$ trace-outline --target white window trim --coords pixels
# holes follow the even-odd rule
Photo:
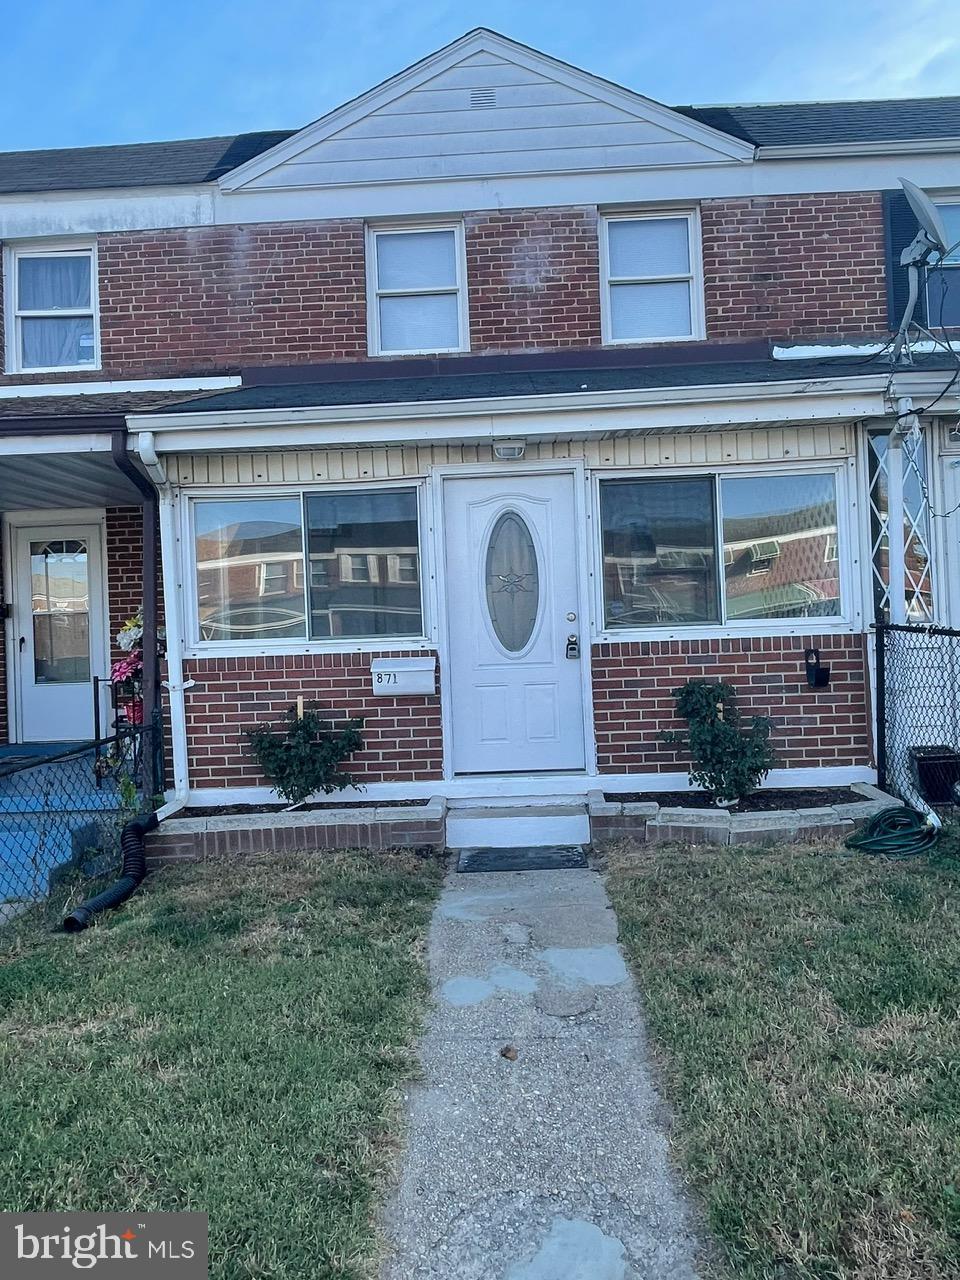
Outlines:
[[[594,591],[593,606],[596,623],[592,638],[595,643],[607,643],[670,640],[717,639],[732,637],[797,636],[858,633],[863,630],[859,499],[856,482],[856,458],[840,462],[832,461],[747,466],[736,464],[674,468],[593,470],[592,502],[595,513],[595,535],[592,541]],[[834,474],[837,504],[841,613],[840,617],[726,621],[723,585],[718,579],[721,620],[683,625],[607,629],[604,625],[603,570],[603,537],[599,488],[602,481],[713,477],[761,478],[786,474]],[[718,484],[714,515],[716,546],[722,549],[722,509]],[[718,559],[720,579],[723,572],[722,555]]]
[[[101,369],[101,351],[97,240],[88,238],[80,240],[62,240],[24,241],[7,244],[4,248],[4,320],[6,343],[4,371],[8,374],[36,375],[78,371],[93,371]],[[40,257],[77,256],[78,252],[89,254],[91,269],[91,296],[89,309],[63,310],[44,312],[20,312],[18,304],[18,263],[21,258]],[[20,320],[24,317],[55,318],[83,317],[92,314],[94,339],[94,361],[89,363],[38,367],[23,367]]]
[[[623,345],[632,346],[704,340],[706,336],[703,270],[699,208],[662,208],[640,212],[610,212],[603,215],[600,221],[601,333],[603,345]],[[641,277],[610,277],[609,226],[611,222],[675,219],[686,219],[688,226],[688,246],[690,269],[687,273]],[[686,335],[674,335],[658,337],[614,337],[610,301],[610,284],[677,282],[689,281],[690,290],[691,332]]]
[[[470,348],[469,319],[469,301],[464,229],[462,222],[444,221],[395,224],[367,223],[365,245],[368,355],[389,357],[468,352]],[[455,287],[421,289],[381,290],[378,285],[377,270],[376,240],[380,234],[414,234],[432,231],[454,232],[457,279]],[[457,294],[459,343],[449,347],[397,349],[382,350],[380,335],[379,300],[381,296],[408,297],[406,296],[449,294]]]
[[[184,628],[184,659],[322,653],[369,653],[436,649],[433,573],[427,571],[425,556],[429,541],[428,488],[421,477],[362,483],[283,486],[216,486],[181,491],[180,515],[181,575]],[[300,501],[303,563],[308,564],[305,501],[307,497],[331,493],[376,491],[390,489],[413,489],[417,494],[419,576],[422,628],[421,635],[387,635],[363,638],[310,639],[306,638],[205,641],[200,636],[198,589],[194,537],[194,504],[201,501],[283,498]],[[309,626],[310,575],[305,572],[303,584],[305,618]]]
[[[934,314],[934,300],[939,311],[940,298],[932,299],[931,294],[931,287],[930,268],[937,270],[943,270],[947,279],[953,278],[952,273],[956,273],[955,277],[958,287],[960,287],[960,261],[954,261],[941,265],[937,259],[928,265],[928,269],[924,274],[924,299],[926,307],[927,325],[934,326],[937,318]],[[942,198],[938,198],[933,202],[938,210],[948,205],[953,206],[960,204],[960,194]]]

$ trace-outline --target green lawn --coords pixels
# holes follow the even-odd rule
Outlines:
[[[79,936],[52,933],[58,904],[0,930],[0,1208],[7,1210],[195,1210],[209,1213],[212,1277],[298,1279],[371,1275],[377,1244],[373,1222],[377,1185],[396,1144],[400,1088],[415,1068],[411,1047],[426,997],[422,940],[441,877],[438,864],[409,857],[349,853],[328,856],[260,859],[184,867],[154,875],[128,904]]]
[[[638,977],[654,1039],[662,1053],[665,1086],[676,1108],[676,1146],[725,1259],[719,1273],[756,1280],[944,1280],[960,1275],[960,863],[947,857],[892,863],[826,847],[805,849],[626,849],[613,854],[609,884],[625,945]]]

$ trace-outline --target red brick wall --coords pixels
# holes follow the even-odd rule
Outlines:
[[[98,238],[103,369],[75,377],[114,378],[235,371],[246,365],[366,359],[365,255],[362,220],[209,227],[109,234]],[[709,200],[701,205],[708,338],[723,339],[876,333],[886,328],[883,224],[879,192]],[[472,340],[474,352],[593,347],[601,341],[596,207],[470,212],[465,217]],[[49,381],[57,375],[35,375],[33,381]]]
[[[593,647],[593,686],[599,771],[607,773],[684,771],[687,763],[659,739],[664,730],[684,729],[684,723],[675,717],[671,690],[691,679],[725,680],[738,690],[738,707],[743,715],[769,715],[774,723],[771,741],[782,768],[870,764],[869,697],[863,636],[855,635],[796,637],[733,638],[705,640],[604,643]],[[819,647],[823,663],[831,666],[830,686],[815,691],[805,682],[804,649]]]
[[[103,366],[122,368],[126,377],[187,367],[195,369],[221,368],[240,364],[361,358],[366,352],[364,242],[362,221],[351,221],[215,227],[103,236],[98,240]]]
[[[600,295],[596,208],[570,208],[471,213],[465,219],[467,274],[470,285],[471,348],[474,352],[592,346],[600,343]]]
[[[373,657],[419,656],[408,652],[386,651],[381,654],[360,653],[292,655],[240,658],[206,658],[185,661],[185,677],[197,683],[187,691],[187,725],[190,780],[192,788],[265,785],[246,739],[245,730],[255,724],[279,724],[284,711],[302,694],[306,702],[315,702],[334,719],[364,718],[364,749],[352,757],[346,768],[361,782],[430,780],[442,777],[442,757],[439,696],[381,697],[371,694],[370,664]]]
[[[880,193],[810,195],[705,201],[701,210],[707,334],[710,338],[791,337],[879,332],[887,328],[883,214]]]
[[[115,638],[120,627],[142,607],[142,576],[143,562],[142,539],[142,510],[138,506],[106,509],[107,584],[111,663],[124,655],[117,645]]]

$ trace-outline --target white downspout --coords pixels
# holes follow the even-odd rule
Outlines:
[[[176,505],[173,489],[167,478],[166,471],[156,451],[153,433],[144,431],[136,437],[136,451],[159,492],[159,517],[166,643],[167,679],[163,683],[168,693],[170,712],[174,783],[174,796],[157,811],[158,820],[163,820],[186,806],[189,793],[189,780],[186,726],[185,690],[193,684],[193,680],[183,683],[183,627],[182,622]]]

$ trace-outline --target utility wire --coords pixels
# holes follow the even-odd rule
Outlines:
[[[956,366],[951,377],[937,395],[924,406],[898,413],[895,421],[898,425],[903,419],[913,418],[917,428],[904,437],[904,454],[917,479],[923,504],[931,518],[947,519],[960,510],[960,501],[946,511],[936,511],[931,501],[926,477],[918,459],[918,454],[923,445],[923,436],[919,421],[920,416],[928,414],[945,397],[960,378],[960,355],[945,338],[919,324],[915,324],[918,333],[926,336],[949,355]],[[946,297],[948,292],[948,279],[944,271],[945,260],[953,250],[949,250],[928,273],[927,282],[929,286],[929,275],[935,272],[939,274],[940,294],[937,324],[935,328],[944,334],[945,328],[943,323]],[[886,389],[889,394],[896,371],[892,368]],[[956,273],[960,279],[960,270]]]

